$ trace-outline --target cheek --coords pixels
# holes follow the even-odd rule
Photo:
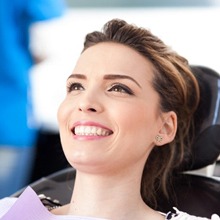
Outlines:
[[[59,127],[62,127],[67,121],[68,117],[70,114],[71,110],[66,100],[64,100],[60,105],[57,112],[57,118],[59,125]]]
[[[128,105],[127,107],[120,111],[119,109],[117,112],[117,122],[118,120],[120,124],[127,128],[136,130],[137,128],[141,129],[140,132],[144,129],[145,130],[153,124],[153,123],[156,119],[154,107],[153,109],[152,106],[141,105],[137,105],[133,104],[134,105]]]
[[[119,114],[117,118],[118,124],[125,133],[126,137],[128,135],[130,136],[129,140],[133,138],[134,139],[136,143],[140,143],[151,144],[157,131],[157,122],[156,124],[157,119],[156,114],[155,115],[156,109],[152,106],[147,106],[145,104],[141,105],[136,105],[139,107],[135,107],[134,105],[126,107],[126,111],[122,111],[123,113],[124,114]]]

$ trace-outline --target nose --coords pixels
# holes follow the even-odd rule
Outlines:
[[[78,110],[82,112],[93,113],[99,113],[103,111],[103,106],[98,96],[94,94],[95,95],[92,95],[84,94],[79,100]]]
[[[80,105],[79,107],[79,111],[86,112],[97,112],[97,109],[96,108],[91,106],[92,107],[86,106],[84,106]]]

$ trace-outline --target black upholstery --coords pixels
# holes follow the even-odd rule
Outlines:
[[[193,149],[192,153],[192,157],[190,161],[183,165],[183,170],[193,170],[202,168],[213,163],[217,159],[220,154],[220,92],[220,75],[212,69],[206,67],[198,66],[190,66],[199,83],[200,91],[200,102],[197,110],[194,117],[195,125],[195,140],[192,147]]]
[[[220,177],[217,179],[201,176],[183,173],[183,171],[189,171],[203,168],[215,162],[220,154],[220,77],[218,73],[209,68],[201,66],[191,66],[192,71],[198,80],[200,91],[200,100],[198,108],[194,116],[195,126],[195,139],[192,145],[192,154],[182,165],[180,170],[174,174],[174,179],[172,187],[173,192],[175,193],[173,199],[167,199],[162,196],[158,200],[158,209],[159,209],[165,212],[169,211],[172,206],[175,206],[182,210],[194,215],[210,217],[212,213],[220,214]]]
[[[53,199],[57,199],[63,205],[68,203],[69,202],[72,195],[73,188],[75,176],[75,170],[71,167],[58,171],[53,174],[49,175],[38,180],[31,184],[30,185],[38,195],[40,194],[44,194],[49,197]],[[17,197],[22,193],[24,189],[21,189],[21,190],[12,195],[12,197]]]
[[[191,66],[192,70],[196,77],[199,83],[201,95],[199,106],[194,118],[196,125],[196,129],[195,140],[192,147],[193,151],[191,160],[184,163],[180,170],[183,171],[192,170],[204,167],[215,162],[220,153],[220,76],[214,71],[208,68],[199,66]],[[173,206],[190,214],[207,217],[210,217],[212,213],[220,214],[220,179],[217,179],[180,172],[176,172],[173,184],[173,190],[175,193],[175,198],[168,200],[162,196],[158,200],[158,209],[165,212],[170,211]],[[57,172],[32,184],[31,185],[38,194],[44,193],[54,199],[59,199],[62,204],[67,204],[70,200],[71,194],[75,176],[75,170],[72,168],[68,168]],[[21,192],[21,191],[13,195],[14,196],[18,196]]]
[[[166,213],[173,207],[177,207],[179,210],[184,211],[192,215],[200,216],[210,218],[213,213],[220,215],[220,178],[213,178],[209,177],[190,174],[179,174],[174,178],[173,185],[173,192],[176,194],[172,194],[171,198],[167,199],[160,195],[158,201],[158,210],[162,211]]]

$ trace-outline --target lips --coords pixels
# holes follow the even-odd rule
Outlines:
[[[73,134],[77,136],[102,136],[102,137],[111,135],[113,132],[111,130],[100,125],[92,125],[82,124],[84,125],[80,124],[78,124],[74,126],[72,130]]]

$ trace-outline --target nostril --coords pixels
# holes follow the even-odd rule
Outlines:
[[[88,111],[95,112],[96,112],[96,109],[92,108],[89,108]]]
[[[81,106],[77,109],[80,111],[85,112],[97,112],[100,110],[98,108],[91,106]]]

